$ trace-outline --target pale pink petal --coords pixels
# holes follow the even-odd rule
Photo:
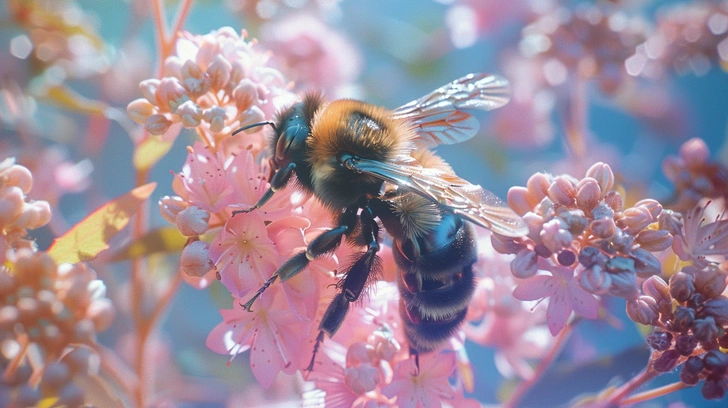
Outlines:
[[[547,310],[547,323],[552,335],[556,336],[566,325],[568,319],[573,311],[571,305],[567,302],[565,290],[562,288],[549,298],[549,302]]]
[[[181,174],[182,181],[185,188],[190,194],[190,202],[195,205],[211,213],[217,212],[221,210],[231,203],[231,194],[233,190],[225,174],[222,163],[218,160],[217,156],[208,151],[201,142],[196,142],[190,153],[189,153]]]
[[[538,300],[552,295],[556,290],[556,282],[553,276],[546,275],[537,275],[522,282],[513,290],[513,295],[517,300],[528,301]]]
[[[570,303],[576,314],[587,318],[594,319],[598,317],[599,303],[592,294],[589,293],[575,283],[569,286],[568,291],[569,291]]]

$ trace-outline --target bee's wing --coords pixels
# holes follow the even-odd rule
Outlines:
[[[524,221],[501,201],[496,195],[478,185],[474,185],[455,175],[438,169],[423,167],[410,157],[401,156],[390,162],[384,162],[360,158],[352,159],[345,164],[352,170],[372,175],[383,180],[396,184],[401,188],[409,189],[451,210],[455,213],[472,222],[505,236],[516,237],[524,236],[528,233],[528,229]]]
[[[479,128],[479,122],[464,110],[476,109],[481,110],[490,110],[498,108],[509,102],[510,88],[508,80],[500,76],[481,73],[467,75],[439,88],[428,94],[416,100],[410,102],[394,110],[393,114],[395,118],[405,119],[414,125],[418,143],[427,147],[433,147],[440,144],[452,144],[462,142],[474,136]]]

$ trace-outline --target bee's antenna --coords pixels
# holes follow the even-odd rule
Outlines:
[[[270,125],[274,130],[275,131],[277,131],[277,127],[273,121],[262,121],[264,122],[260,122],[252,124],[239,128],[236,130],[232,132],[232,137],[233,136],[239,133],[248,129],[260,126]]]

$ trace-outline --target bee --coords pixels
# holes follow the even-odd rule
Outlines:
[[[496,109],[509,101],[509,83],[504,77],[480,73],[466,75],[394,110],[390,110],[360,101],[345,99],[326,102],[320,94],[308,94],[301,101],[280,113],[275,121],[261,122],[237,130],[232,134],[257,126],[269,125],[275,131],[270,143],[272,172],[269,178],[270,187],[252,207],[234,213],[253,211],[262,206],[279,190],[285,187],[295,173],[298,187],[316,197],[336,217],[336,226],[313,239],[304,250],[286,261],[243,307],[250,312],[253,303],[276,279],[287,280],[303,270],[311,260],[335,251],[344,238],[364,248],[337,284],[338,292],[323,315],[308,371],[313,370],[316,354],[326,335],[333,336],[341,326],[352,302],[359,300],[368,284],[380,273],[380,228],[384,228],[391,236],[400,296],[400,312],[411,355],[418,361],[419,353],[434,351],[456,331],[464,319],[476,283],[472,268],[476,260],[476,247],[471,222],[505,236],[518,237],[528,233],[525,223],[494,194],[457,176],[447,164],[430,150],[437,145],[463,142],[476,134],[480,123],[467,111]]]

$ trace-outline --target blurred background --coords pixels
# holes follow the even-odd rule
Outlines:
[[[224,26],[246,31],[271,53],[271,64],[294,82],[297,92],[322,88],[330,98],[352,97],[393,109],[470,72],[494,72],[510,79],[513,93],[511,103],[502,109],[481,115],[481,133],[467,142],[437,149],[460,176],[505,198],[509,186],[524,185],[533,172],[569,173],[580,179],[593,162],[608,162],[628,192],[669,203],[674,187],[661,171],[664,158],[676,154],[681,144],[694,136],[705,140],[715,161],[727,164],[726,131],[728,109],[728,1],[696,1],[374,0],[195,0],[183,28],[193,34],[204,34]],[[100,205],[134,187],[131,136],[139,127],[126,117],[126,105],[140,96],[138,82],[155,76],[158,63],[150,1],[25,1],[7,0],[0,11],[0,159],[13,156],[35,173],[34,198],[50,201],[56,213],[49,227],[33,232],[41,249]],[[215,394],[185,398],[181,406],[223,406],[245,389],[257,388],[244,354],[227,366],[227,358],[205,349],[205,338],[220,319],[218,309],[229,307],[225,289],[216,284],[204,292],[182,285],[161,328],[160,343],[153,346],[160,362],[171,362],[169,382],[180,376]],[[617,379],[626,380],[643,368],[649,354],[640,331],[624,315],[624,300],[607,302],[616,319],[581,322],[554,366],[524,399],[524,406],[562,406],[580,393],[599,391]],[[159,184],[151,200],[150,225],[166,225],[153,203],[172,193],[172,174],[180,170],[195,134],[184,129],[171,150],[154,168],[149,178]],[[485,404],[496,404],[501,390],[513,385],[496,370],[493,350],[468,345],[468,351],[475,368],[476,387],[472,396]],[[99,336],[110,347],[122,348],[130,321],[124,317],[125,265],[119,264],[99,271],[121,311],[113,328]],[[698,389],[686,389],[650,402],[645,406],[724,406],[719,402],[705,402]],[[173,257],[156,268],[161,286],[175,269]],[[171,23],[178,1],[168,1],[166,15]],[[658,377],[656,384],[677,381],[676,373]]]

